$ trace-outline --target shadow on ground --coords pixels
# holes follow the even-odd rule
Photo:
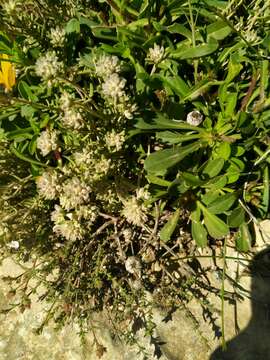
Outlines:
[[[222,351],[220,346],[211,356],[209,360],[270,360],[270,287],[270,246],[267,249],[257,254],[254,258],[249,267],[250,274],[252,278],[251,293],[252,316],[246,328],[241,331],[237,336],[228,342],[226,351]]]

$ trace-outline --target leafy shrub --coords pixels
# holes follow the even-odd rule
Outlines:
[[[269,198],[268,142],[269,88],[269,51],[268,8],[259,0],[250,3],[206,0],[172,1],[94,1],[7,0],[1,6],[1,31],[0,38],[1,68],[1,131],[3,182],[1,239],[4,252],[15,253],[20,261],[31,260],[34,264],[31,275],[43,278],[48,291],[40,297],[53,301],[52,316],[61,323],[71,316],[77,317],[83,324],[95,310],[110,309],[117,321],[143,315],[151,334],[153,330],[151,315],[146,306],[146,291],[153,293],[159,303],[175,304],[176,299],[187,300],[197,277],[186,278],[180,274],[183,262],[176,257],[179,252],[184,256],[191,254],[190,235],[199,248],[213,244],[229,235],[234,236],[237,249],[247,251],[252,245],[249,227],[250,220],[267,218]],[[45,280],[53,272],[53,280]],[[24,297],[30,299],[31,290]]]

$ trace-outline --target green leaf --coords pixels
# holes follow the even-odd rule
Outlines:
[[[212,214],[220,214],[230,209],[233,204],[237,198],[237,194],[235,193],[230,193],[220,196],[218,196],[215,200],[209,204],[208,209]]]
[[[27,128],[21,129],[17,129],[9,132],[8,131],[6,135],[9,140],[14,140],[17,142],[19,142],[28,139],[32,139],[33,135],[33,133],[31,133],[32,129],[33,128],[29,127]]]
[[[162,132],[157,132],[156,134],[156,138],[162,140],[160,141],[166,142],[170,144],[174,144],[183,143],[183,142],[192,140],[200,138],[201,136],[200,134],[196,134],[190,135],[182,134],[178,132],[166,131]]]
[[[244,209],[240,206],[239,206],[234,209],[233,209],[231,213],[228,217],[228,225],[231,227],[238,227],[244,223],[245,221],[245,213]]]
[[[202,174],[207,176],[210,178],[212,178],[218,175],[222,169],[224,165],[224,159],[222,158],[215,158],[217,159],[209,160],[203,170]]]
[[[168,149],[158,151],[151,154],[146,158],[144,165],[146,171],[158,175],[165,175],[168,169],[172,167],[181,161],[185,157],[191,153],[196,151],[203,145],[199,142],[195,142],[195,143],[181,147],[176,147]]]
[[[191,226],[192,237],[195,241],[198,247],[205,247],[207,244],[207,232],[204,226],[199,222],[192,221]]]
[[[227,224],[226,224],[219,218],[215,215],[213,214],[205,207],[199,202],[197,202],[198,205],[202,211],[204,216],[204,223],[210,236],[217,239],[225,237],[229,232],[229,228]]]
[[[77,19],[74,18],[70,20],[67,24],[65,30],[67,34],[74,33],[78,33],[79,35],[80,31],[80,21]]]
[[[181,97],[183,97],[187,96],[188,93],[190,93],[190,89],[183,79],[179,76],[174,76],[174,77],[158,75],[156,77],[162,81],[164,85],[166,85],[177,95]]]
[[[261,207],[263,211],[264,214],[266,214],[268,210],[269,204],[269,170],[268,166],[266,166],[263,173],[263,195]]]
[[[172,51],[170,55],[174,58],[181,60],[187,59],[198,58],[211,54],[217,50],[219,45],[218,42],[214,39],[210,38],[209,42],[205,44],[199,45],[195,47],[187,47],[186,45],[186,49],[183,49],[183,47],[179,47],[181,48]]]
[[[225,21],[221,20],[218,21],[207,26],[206,30],[207,32],[208,37],[211,37],[217,40],[221,40],[225,38],[230,34],[232,30],[231,29]]]
[[[153,175],[154,174],[148,174],[146,177],[149,182],[150,183],[164,187],[167,187],[171,185],[171,182],[166,180]]]
[[[248,228],[248,225],[245,223],[243,223],[240,227],[236,241],[236,249],[237,247],[238,251],[245,252],[249,251],[252,242],[252,238]]]
[[[37,96],[32,92],[31,88],[25,81],[21,80],[18,84],[18,90],[21,96],[25,99],[33,102],[37,102],[38,100]]]
[[[165,242],[169,241],[178,223],[180,213],[180,209],[177,209],[167,222],[163,227],[160,232],[160,239]]]
[[[181,176],[184,180],[187,185],[195,187],[200,186],[206,182],[202,180],[197,176],[191,173],[185,172],[184,171],[181,175]]]
[[[181,102],[184,102],[188,100],[194,100],[208,91],[208,89],[212,86],[217,86],[223,83],[220,81],[214,81],[202,80],[202,81],[195,85],[193,88],[189,89],[189,90],[188,94],[187,92],[183,99],[181,99]]]
[[[221,142],[217,148],[216,147],[214,154],[216,159],[217,158],[223,158],[224,160],[228,160],[230,158],[231,152],[231,145],[227,142]]]
[[[24,154],[14,147],[14,145],[11,145],[10,148],[13,153],[19,158],[24,161],[29,162],[32,164],[42,166],[42,167],[46,167],[47,165],[38,161],[28,157],[29,156],[24,155]]]
[[[195,241],[198,247],[205,247],[207,244],[207,232],[205,228],[200,221],[201,213],[200,209],[198,206],[191,214],[191,221],[192,219],[191,227],[192,237]]]
[[[205,133],[205,129],[190,125],[183,121],[175,120],[170,119],[165,117],[160,114],[154,117],[154,118],[147,121],[141,118],[137,119],[136,124],[135,122],[135,127],[143,130],[164,129],[170,129],[189,130],[193,130],[197,132]]]
[[[36,109],[30,105],[24,105],[22,106],[21,107],[21,116],[26,118],[27,119],[33,118],[32,117],[36,111]]]

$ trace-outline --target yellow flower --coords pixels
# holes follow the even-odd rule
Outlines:
[[[6,54],[0,54],[1,58],[1,60],[3,59],[4,61],[1,61],[0,81],[0,84],[3,84],[7,92],[10,91],[15,84],[15,68],[13,64],[9,61],[7,61],[9,58],[10,57]]]

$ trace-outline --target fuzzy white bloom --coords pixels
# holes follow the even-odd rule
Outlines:
[[[98,208],[95,206],[90,206],[82,205],[84,206],[80,206],[75,212],[76,215],[78,219],[79,220],[83,219],[88,220],[89,223],[95,223],[93,222],[97,219],[98,213]]]
[[[55,209],[51,214],[51,219],[54,223],[59,224],[65,221],[65,212],[62,207],[58,206],[60,205],[55,205]]]
[[[125,79],[120,77],[117,73],[112,73],[109,77],[105,79],[104,83],[102,85],[102,89],[103,93],[106,97],[111,98],[117,101],[118,100],[125,96],[124,88],[126,83]]]
[[[74,129],[79,129],[83,127],[84,125],[84,120],[81,114],[78,110],[76,110],[72,104],[73,99],[72,95],[65,91],[61,96],[60,99],[60,109],[61,109],[63,113],[61,116],[61,122],[66,126],[69,128]]]
[[[163,59],[165,51],[163,46],[160,46],[155,43],[153,48],[150,48],[148,53],[147,58],[148,59],[155,64],[157,64]]]
[[[48,170],[43,172],[41,176],[39,176],[36,180],[37,188],[41,196],[49,200],[55,199],[59,192],[59,180],[56,172],[55,172]]]
[[[119,72],[121,68],[120,67],[119,60],[116,56],[106,55],[108,54],[103,54],[95,63],[95,71],[97,75],[98,76],[104,78],[104,79],[110,76],[111,74]]]
[[[8,247],[13,249],[18,250],[20,246],[20,245],[18,241],[13,241],[15,240],[12,241],[6,245],[8,246]]]
[[[136,197],[134,196],[133,196],[123,202],[124,208],[123,206],[122,214],[126,219],[129,223],[139,226],[143,225],[144,223],[147,219],[147,217],[144,211],[145,209],[143,205],[140,205]]]
[[[98,177],[98,174],[107,174],[110,168],[111,160],[106,158],[102,155],[101,159],[99,161],[95,162],[95,170]]]
[[[186,120],[188,124],[195,126],[197,126],[201,124],[203,120],[203,115],[197,110],[191,111],[193,112],[188,113]]]
[[[69,128],[77,130],[82,128],[83,126],[84,128],[84,120],[80,112],[79,112],[74,109],[69,109],[71,110],[66,110],[61,117],[61,122],[66,126]]]
[[[150,198],[150,194],[148,190],[145,188],[139,188],[137,189],[136,190],[136,197],[138,200],[142,200],[144,201],[149,199]]]
[[[63,63],[58,61],[58,57],[57,57],[55,52],[54,51],[52,52],[48,52],[43,56],[40,57],[36,62],[35,68],[36,72],[36,74],[42,78],[43,80],[48,81],[48,82],[50,86],[54,80],[55,82],[55,78],[62,72],[63,68]]]
[[[125,267],[128,272],[132,274],[138,275],[140,278],[141,272],[141,264],[140,260],[136,257],[135,256],[131,256],[127,258],[125,262]]]
[[[91,165],[93,161],[93,152],[90,150],[85,148],[80,152],[75,152],[73,155],[74,160],[76,165],[78,166],[85,165]]]
[[[105,140],[106,144],[109,149],[112,149],[112,152],[117,151],[119,151],[122,147],[125,141],[125,131],[121,131],[120,133],[116,133],[115,130],[110,131],[112,132],[106,134],[105,136]]]
[[[64,91],[61,95],[60,100],[60,107],[63,112],[70,110],[72,103],[73,97],[68,92]]]
[[[135,104],[128,104],[127,103],[126,108],[123,113],[124,117],[130,120],[133,118],[134,114],[134,113],[137,109],[137,105]]]
[[[11,0],[4,2],[2,5],[3,9],[6,13],[7,15],[11,15],[18,9],[19,8],[17,7],[21,5],[21,1],[15,0]]]
[[[77,207],[77,206],[82,204],[86,202],[89,198],[90,187],[76,177],[73,178],[68,180],[64,183],[63,188],[62,187],[63,192],[60,197],[60,204],[65,210],[69,210]]]
[[[50,41],[52,45],[57,47],[58,46],[62,46],[65,41],[65,29],[61,28],[58,25],[56,28],[52,29],[51,30],[49,37],[50,37]]]
[[[74,220],[65,220],[64,222],[57,224],[53,226],[53,231],[59,236],[61,236],[71,241],[79,240],[83,239],[84,232],[82,227],[80,223],[78,221]]]
[[[46,156],[47,155],[52,151],[56,150],[58,146],[57,142],[58,138],[58,132],[56,131],[52,131],[44,130],[46,131],[42,131],[40,135],[37,139],[37,147],[41,152],[42,156]]]

